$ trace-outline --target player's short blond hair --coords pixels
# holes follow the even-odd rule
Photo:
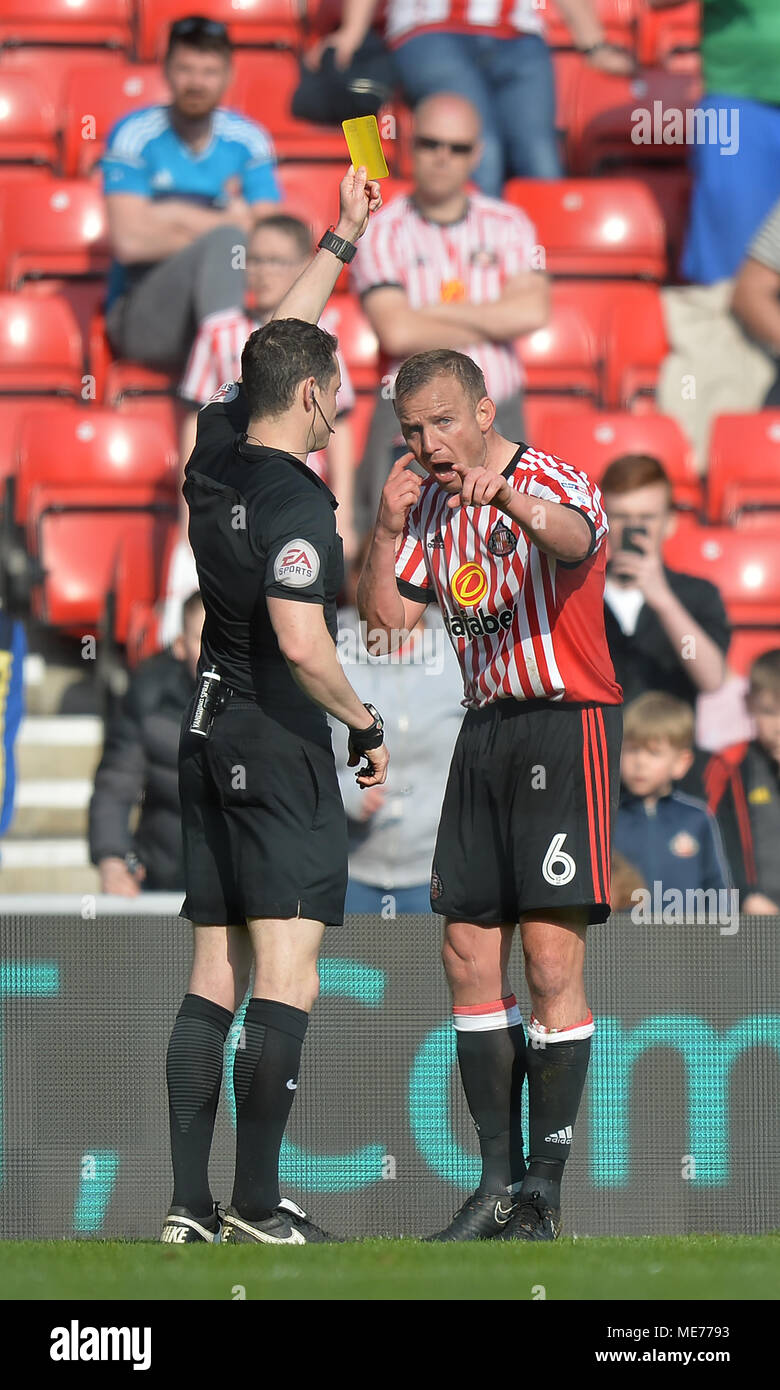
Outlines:
[[[645,745],[658,740],[667,740],[676,750],[689,750],[693,748],[695,728],[693,708],[682,700],[662,692],[651,691],[639,696],[624,709],[623,736],[625,744]]]
[[[454,376],[474,405],[488,394],[483,372],[475,362],[465,354],[449,349],[436,349],[415,354],[403,363],[396,376],[394,390],[394,402],[397,409],[401,401],[426,386],[439,375]]]

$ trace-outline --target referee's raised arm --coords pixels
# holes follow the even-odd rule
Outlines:
[[[371,214],[381,206],[380,185],[376,182],[367,180],[365,168],[361,166],[356,171],[351,165],[339,185],[339,218],[335,227],[328,229],[320,240],[317,254],[289,290],[273,315],[274,319],[295,318],[314,323],[318,321],[329,299],[344,265],[350,263],[355,253],[355,244],[365,231]]]

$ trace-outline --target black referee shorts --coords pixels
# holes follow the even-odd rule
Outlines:
[[[196,924],[243,925],[249,917],[285,919],[300,917],[341,925],[347,881],[347,835],[345,815],[327,726],[308,728],[306,733],[292,731],[249,701],[234,699],[217,715],[209,740],[188,733],[192,707],[188,708],[182,723],[179,751],[179,783],[182,817],[186,898],[180,914]]]
[[[610,914],[610,827],[617,810],[622,722],[622,707],[501,699],[484,708],[467,712],[454,750],[434,854],[431,893],[432,911],[454,919],[483,924],[514,923],[528,913],[577,908],[584,910],[588,923],[604,922]]]

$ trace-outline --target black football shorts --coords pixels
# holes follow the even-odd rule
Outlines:
[[[289,728],[248,700],[232,699],[217,716],[208,740],[188,732],[193,708],[189,707],[182,722],[179,751],[179,785],[182,815],[186,898],[180,914],[196,924],[243,925],[249,917],[283,919],[304,917],[330,924],[342,924],[347,880],[347,837],[346,822],[327,724],[314,722],[304,733]]]
[[[618,803],[622,707],[501,699],[484,708],[467,712],[454,750],[437,837],[431,884],[431,910],[452,919],[482,924],[515,923],[528,914],[564,909],[583,909],[590,924],[605,921],[610,914],[610,834]]]

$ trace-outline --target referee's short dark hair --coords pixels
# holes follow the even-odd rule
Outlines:
[[[395,381],[394,398],[396,409],[402,400],[422,389],[438,376],[447,375],[456,379],[474,405],[488,394],[483,372],[473,360],[465,354],[449,349],[435,349],[416,354],[406,360],[398,371]]]
[[[241,361],[243,383],[251,417],[279,416],[292,406],[298,386],[309,376],[324,389],[339,369],[336,358],[337,339],[316,325],[293,318],[271,321],[252,333],[244,346]]]
[[[612,461],[606,469],[599,483],[601,494],[623,495],[643,487],[660,483],[666,487],[668,501],[671,506],[672,488],[669,477],[660,461],[655,456],[640,454],[626,454]]]

